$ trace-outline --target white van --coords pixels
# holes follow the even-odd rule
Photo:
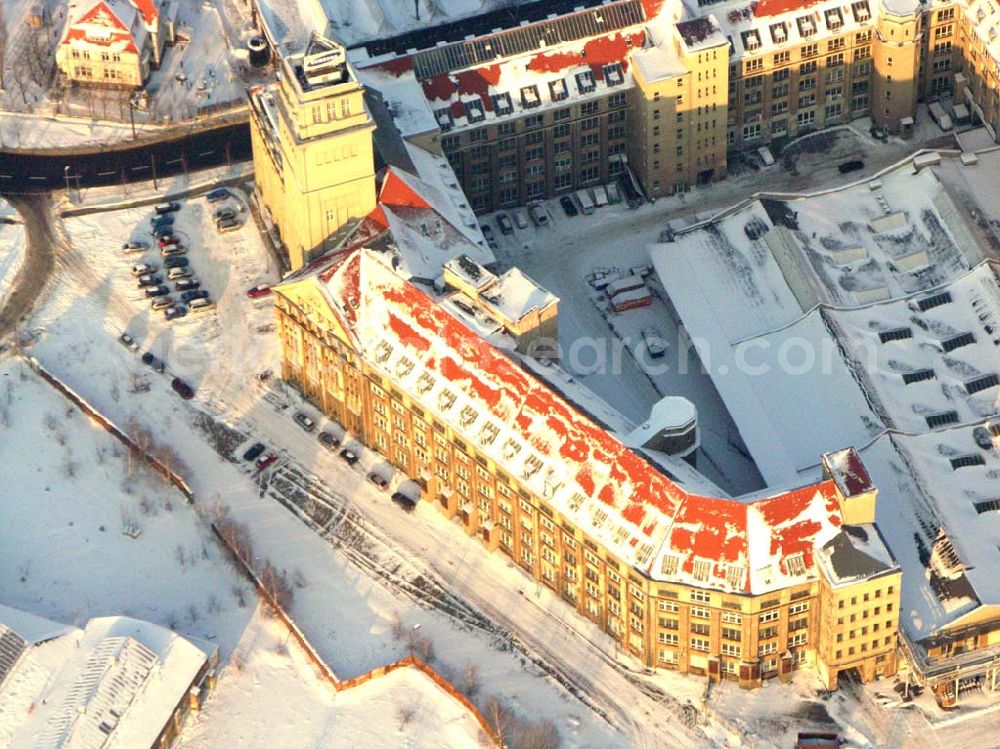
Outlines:
[[[951,118],[947,114],[942,106],[939,102],[931,102],[928,107],[929,113],[931,117],[943,131],[948,131],[952,129],[953,125]]]
[[[527,216],[523,209],[518,208],[512,211],[514,221],[518,228],[522,229],[526,229],[529,224]]]
[[[206,298],[200,298],[191,301],[188,306],[191,313],[196,313],[211,311],[214,307],[214,302]]]
[[[581,189],[576,191],[575,195],[578,203],[583,214],[588,215],[594,213],[594,203],[586,189]]]
[[[604,187],[599,185],[593,188],[595,206],[600,207],[606,206],[609,202],[607,193]]]

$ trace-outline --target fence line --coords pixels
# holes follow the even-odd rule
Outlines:
[[[340,680],[312,645],[298,626],[263,583],[249,562],[245,560],[221,533],[214,520],[209,519],[209,525],[214,535],[242,573],[254,586],[260,596],[287,628],[321,676],[337,691],[346,691],[405,667],[415,668],[423,673],[471,714],[485,733],[498,747],[502,747],[501,737],[472,702],[434,669],[416,656],[410,655],[350,679]],[[33,371],[129,449],[142,456],[145,461],[179,490],[200,515],[205,516],[195,503],[194,493],[185,479],[137,443],[111,420],[106,417],[79,394],[46,369],[35,357],[21,355]]]

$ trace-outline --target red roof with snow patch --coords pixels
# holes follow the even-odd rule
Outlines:
[[[755,17],[771,17],[798,10],[805,10],[813,6],[824,2],[826,0],[758,0],[750,4]]]
[[[401,279],[370,251],[362,250],[336,262],[319,276],[340,310],[343,322],[370,355],[379,340],[389,341],[395,356],[405,356],[436,376],[442,387],[464,395],[492,423],[511,430],[548,466],[557,466],[560,491],[579,494],[590,503],[580,512],[594,513],[603,510],[629,531],[613,550],[626,558],[643,545],[653,548],[653,557],[645,556],[644,568],[655,575],[660,551],[680,556],[679,574],[690,576],[697,560],[712,562],[708,585],[751,591],[754,578],[750,565],[773,566],[779,575],[792,575],[785,562],[788,556],[802,553],[807,568],[812,569],[812,551],[818,539],[824,543],[841,522],[832,480],[750,502],[690,494],[633,451],[466,326],[418,288]],[[444,419],[434,396],[427,395],[426,407]],[[382,365],[391,379],[397,377],[389,363]],[[395,384],[405,390],[414,391],[403,379]],[[554,506],[568,516],[574,514],[554,501]],[[511,458],[507,470],[517,470]]]

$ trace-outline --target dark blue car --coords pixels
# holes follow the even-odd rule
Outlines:
[[[229,191],[225,188],[218,188],[213,190],[206,195],[208,202],[212,203],[224,200],[230,196]]]
[[[188,303],[194,300],[199,299],[207,298],[209,295],[208,291],[203,289],[197,289],[184,292],[180,295],[183,302]]]

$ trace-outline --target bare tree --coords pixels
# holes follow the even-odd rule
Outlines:
[[[544,719],[537,722],[531,723],[523,727],[520,738],[516,745],[518,749],[560,749],[561,739],[558,729],[552,721]]]
[[[478,666],[474,663],[470,662],[466,664],[463,678],[462,691],[466,697],[473,697],[478,691],[480,687],[480,682],[478,672]]]
[[[399,730],[401,731],[411,723],[415,717],[417,709],[415,704],[409,703],[410,704],[400,705],[397,709],[396,714],[399,721]]]
[[[4,70],[6,62],[7,48],[9,35],[7,25],[7,21],[3,3],[0,5],[0,90],[5,90]]]
[[[496,734],[501,744],[505,745],[516,729],[518,721],[515,712],[500,698],[494,695],[487,698],[482,712]]]

